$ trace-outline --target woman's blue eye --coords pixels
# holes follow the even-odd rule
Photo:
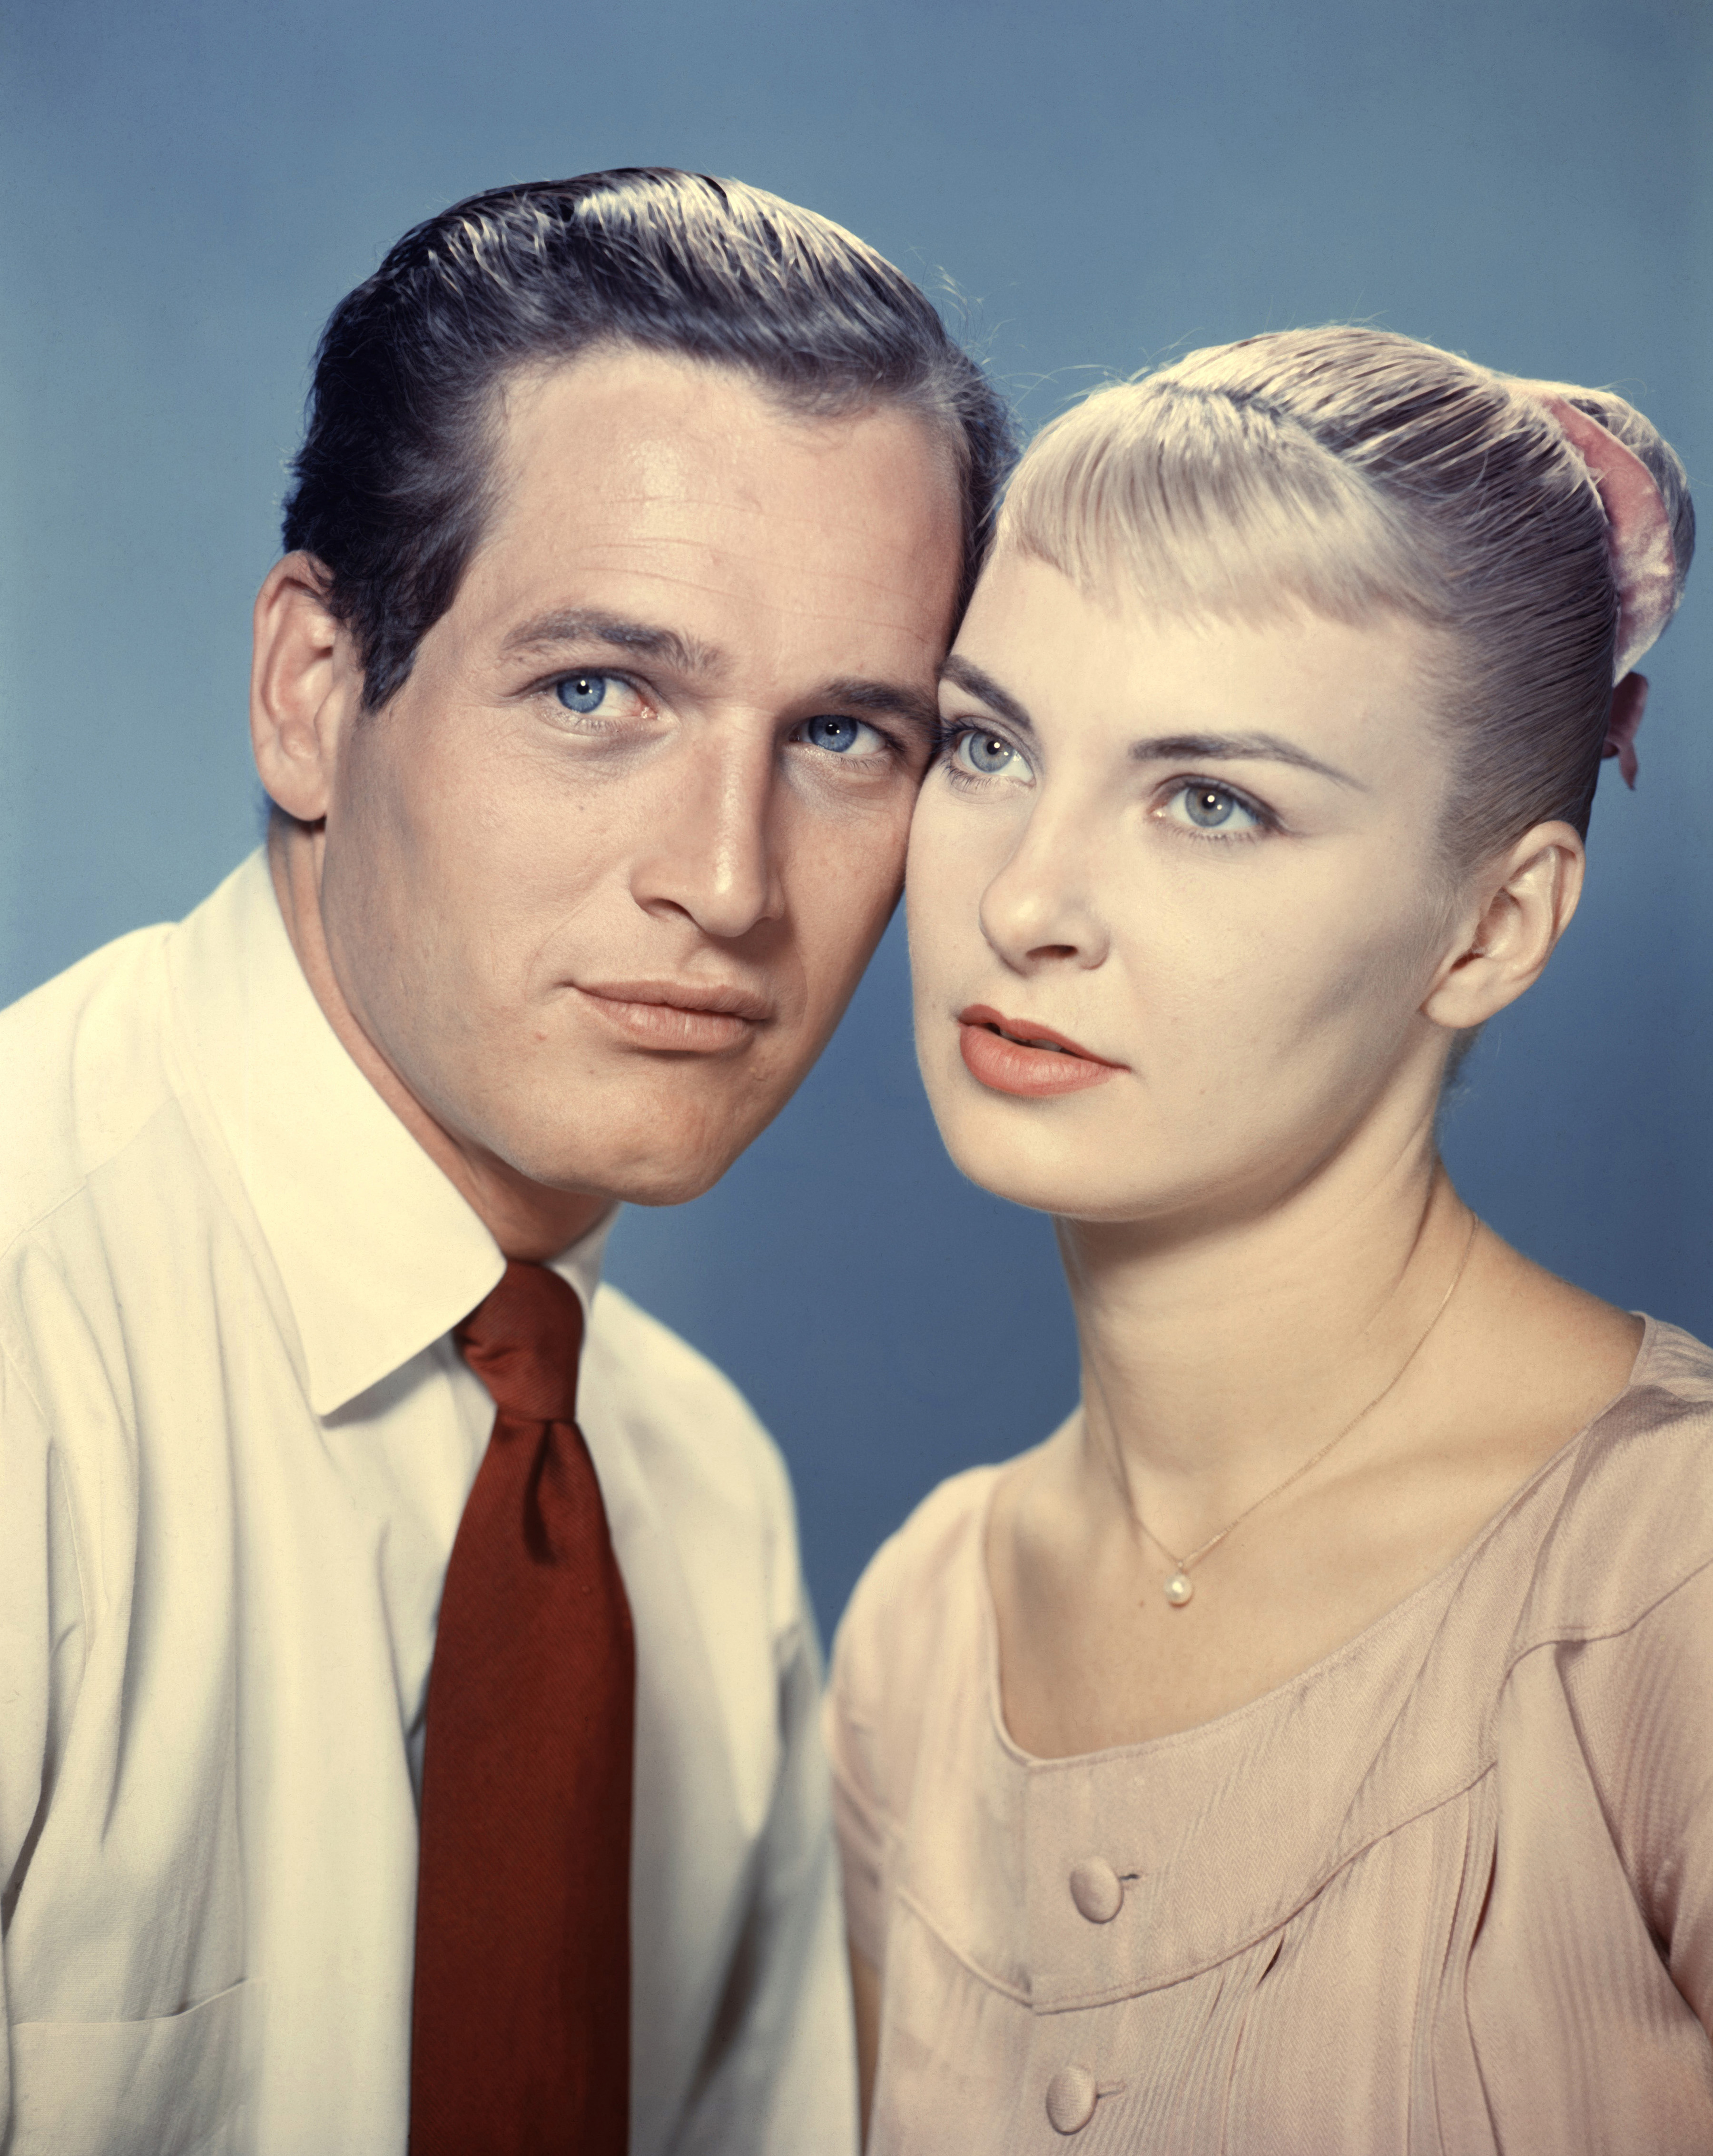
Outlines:
[[[1003,737],[972,730],[960,737],[957,749],[972,769],[985,776],[998,775],[1017,759],[1017,752]]]
[[[1225,788],[1202,781],[1182,786],[1173,798],[1174,805],[1181,803],[1185,819],[1198,828],[1208,830],[1242,830],[1260,829],[1260,818],[1236,794]]]
[[[583,671],[565,677],[555,685],[556,697],[565,708],[580,715],[590,715],[597,711],[608,696],[612,677],[602,672]]]
[[[862,721],[840,715],[819,715],[807,721],[803,730],[804,739],[811,745],[837,754],[846,754],[859,746],[864,735],[874,731]]]

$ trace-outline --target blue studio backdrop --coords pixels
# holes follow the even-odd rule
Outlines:
[[[249,605],[270,559],[314,337],[330,308],[409,223],[480,187],[622,163],[671,163],[741,176],[831,214],[937,290],[1032,425],[1098,377],[1264,327],[1354,318],[1402,329],[1519,372],[1619,386],[1662,424],[1697,476],[1713,474],[1708,115],[1713,111],[1713,15],[1700,0],[1456,0],[1377,9],[1367,0],[494,0],[475,10],[441,0],[285,0],[263,9],[202,0],[9,0],[0,109],[4,306],[0,319],[0,1002],[131,927],[185,912],[257,841],[260,819],[245,730]],[[868,1553],[939,1476],[1044,1435],[1074,1398],[1074,1351],[1048,1224],[970,1189],[945,1163],[914,1074],[900,925],[896,922],[833,1045],[793,1104],[715,1192],[687,1209],[626,1215],[612,1245],[610,1275],[726,1368],[779,1436],[797,1480],[811,1584],[829,1628]],[[1584,909],[1545,982],[1481,1042],[1447,1124],[1448,1153],[1466,1194],[1500,1233],[1613,1300],[1713,1333],[1713,1155],[1707,1117],[1712,1027],[1712,562],[1654,660],[1639,792],[1603,780]]]

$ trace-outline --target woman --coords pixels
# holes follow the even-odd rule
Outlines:
[[[921,798],[910,858],[910,914],[921,1067],[951,1154],[973,1180],[1054,1216],[1080,1327],[1083,1405],[1038,1450],[943,1485],[874,1560],[841,1629],[829,1712],[867,2066],[875,2155],[1081,2147],[1203,2153],[1704,2151],[1713,2147],[1713,1524],[1703,1495],[1713,1425],[1713,1356],[1546,1275],[1473,1219],[1437,1158],[1435,1108],[1459,1049],[1539,976],[1577,904],[1588,809],[1603,751],[1633,778],[1639,655],[1675,605],[1694,532],[1681,468],[1645,420],[1614,396],[1510,380],[1396,336],[1336,328],[1259,337],[1095,395],[1031,449],[946,675],[944,750]],[[951,1353],[979,1353],[980,1282],[947,1292]]]

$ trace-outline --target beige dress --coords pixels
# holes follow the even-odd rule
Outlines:
[[[872,1561],[839,1630],[828,1712],[854,1943],[885,1971],[881,2040],[870,2156],[1008,2156],[1022,2151],[1147,2151],[1163,2156],[1708,2156],[1713,2143],[1713,1353],[1678,1330],[1649,1321],[1629,1387],[1595,1422],[1541,1468],[1452,1564],[1340,1650],[1253,1703],[1182,1733],[1063,1761],[1023,1753],[1003,1729],[983,1533],[997,1469],[976,1469],[941,1486]]]

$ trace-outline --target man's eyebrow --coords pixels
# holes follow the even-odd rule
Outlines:
[[[564,644],[596,643],[642,656],[660,659],[685,673],[707,674],[719,671],[723,660],[717,649],[668,627],[630,619],[592,608],[565,608],[536,616],[510,631],[501,648],[505,654]]]
[[[955,653],[948,656],[941,668],[941,675],[982,701],[1018,731],[1033,738],[1036,730],[1027,709],[976,664]]]
[[[645,657],[661,659],[680,672],[707,675],[724,671],[725,656],[716,648],[663,625],[636,621],[592,608],[567,608],[537,616],[518,625],[506,635],[502,649],[506,654],[567,644],[597,644]],[[815,691],[813,702],[902,717],[931,732],[938,722],[935,699],[915,689],[883,681],[853,677],[831,680]]]
[[[1280,762],[1314,772],[1340,784],[1362,791],[1369,790],[1351,775],[1329,765],[1282,738],[1265,732],[1233,734],[1188,733],[1144,738],[1131,742],[1127,754],[1133,762],[1264,760]]]
[[[816,691],[814,700],[818,704],[900,717],[931,734],[938,726],[938,708],[935,699],[920,690],[895,684],[855,677],[833,679]]]

